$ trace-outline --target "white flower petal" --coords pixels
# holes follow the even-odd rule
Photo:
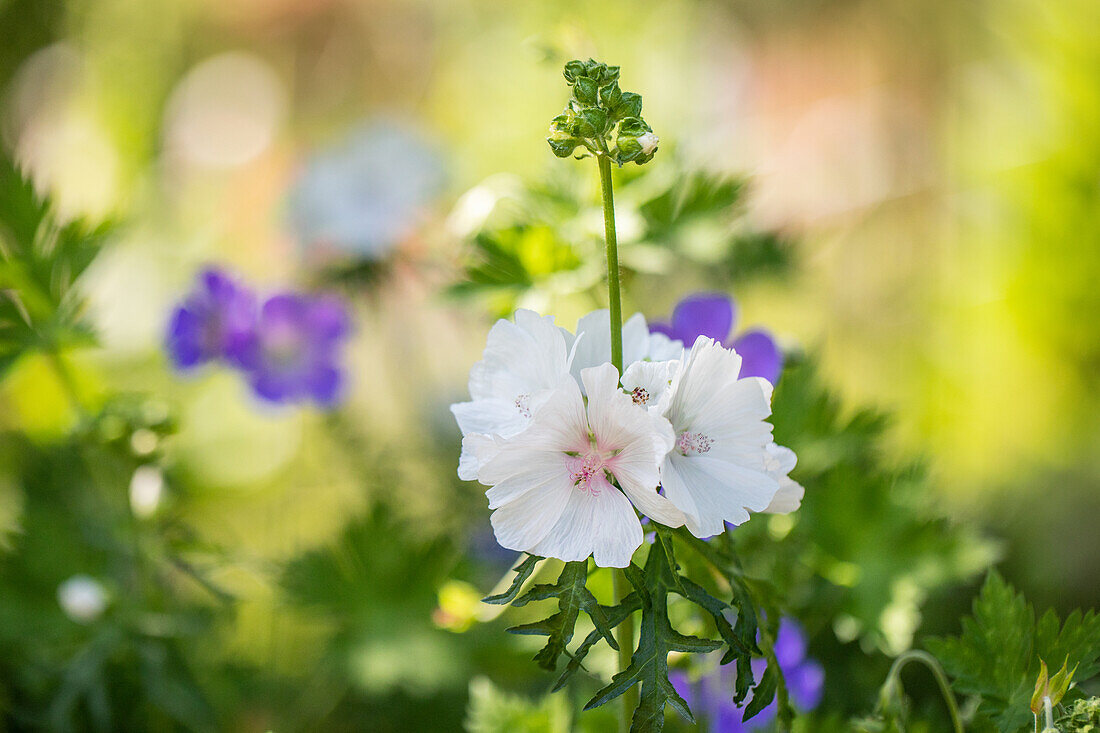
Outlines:
[[[779,488],[771,502],[764,511],[768,513],[789,513],[798,509],[804,496],[805,491],[803,487],[788,476],[789,472],[795,468],[797,462],[797,458],[794,452],[788,448],[772,443],[766,447],[767,453],[766,465],[769,474],[778,481]]]
[[[674,504],[685,513],[687,528],[698,537],[708,537],[724,531],[724,521],[736,525],[749,520],[749,511],[763,511],[778,492],[778,483],[765,473],[753,471],[703,455],[686,457],[673,453],[663,466],[662,477],[666,494]]]
[[[596,491],[571,490],[568,503],[551,530],[540,542],[528,550],[532,554],[569,561],[580,561],[592,555],[597,566],[622,568],[628,565],[633,554],[642,542],[643,534],[640,523],[630,502],[623,494],[605,481]]]
[[[569,369],[579,384],[581,370],[611,362],[610,315],[608,309],[599,309],[584,316],[578,321],[576,340],[568,343],[576,349]],[[648,354],[650,336],[644,316],[636,313],[622,325],[624,367],[646,358]]]
[[[532,311],[516,310],[514,323],[500,319],[490,331],[482,359],[470,369],[469,390],[473,401],[496,398],[512,404],[517,396],[555,387],[563,374],[567,372],[567,352],[565,340],[560,330],[554,325],[552,316],[540,316]]]
[[[498,543],[507,549],[519,551],[532,551],[557,525],[574,491],[567,475],[563,475],[561,481],[549,483],[527,492],[517,499],[495,510],[490,519]]]
[[[684,344],[679,340],[675,340],[662,333],[656,332],[649,334],[647,359],[655,362],[681,359],[684,353]]]

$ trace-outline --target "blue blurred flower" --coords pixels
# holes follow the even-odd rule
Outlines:
[[[291,224],[303,246],[311,250],[331,248],[356,258],[371,260],[380,259],[413,231],[420,213],[442,190],[445,176],[441,155],[420,137],[405,127],[378,122],[357,127],[336,144],[315,154],[306,166],[290,193],[289,214]]]
[[[776,716],[777,704],[774,700],[756,716],[747,722],[742,722],[743,711],[732,702],[736,674],[733,665],[723,666],[693,684],[683,670],[670,670],[669,678],[678,693],[686,700],[697,716],[704,720],[699,729],[717,733],[737,733],[767,729]],[[775,653],[786,682],[792,703],[799,711],[810,712],[821,702],[824,684],[824,673],[820,663],[806,657],[806,639],[802,630],[794,620],[782,619],[776,641]],[[762,659],[753,659],[752,664],[754,678],[760,680],[767,663]]]
[[[650,331],[662,333],[673,339],[682,341],[688,349],[700,335],[707,336],[736,351],[742,358],[741,377],[760,376],[775,385],[780,375],[783,365],[783,355],[771,335],[765,330],[757,329],[744,332],[730,341],[730,335],[735,324],[737,312],[736,303],[730,296],[723,294],[696,294],[684,298],[676,305],[670,323],[650,323]]]
[[[208,269],[199,274],[194,291],[174,310],[169,323],[166,343],[168,354],[178,369],[189,369],[210,361],[222,358],[233,360],[240,347],[251,335],[256,316],[256,298],[252,292],[233,280],[229,275],[215,269]]]
[[[332,296],[313,297],[292,293],[274,295],[264,303],[251,336],[241,344],[235,355],[237,363],[245,370],[255,393],[265,400],[281,403],[310,399],[325,407],[334,406],[342,396],[344,379],[340,366],[340,353],[349,333],[349,320],[344,304]]]

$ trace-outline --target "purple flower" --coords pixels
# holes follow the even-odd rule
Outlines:
[[[209,361],[224,358],[233,361],[234,356],[251,334],[256,316],[256,298],[252,292],[239,284],[226,274],[214,269],[207,269],[198,276],[195,288],[182,304],[177,307],[170,318],[166,341],[167,350],[176,367],[183,370],[194,368]]]
[[[289,293],[273,296],[264,303],[251,336],[241,346],[236,355],[238,364],[246,371],[255,394],[271,402],[284,403],[310,399],[325,407],[334,406],[342,396],[343,376],[339,366],[340,352],[349,332],[349,321],[344,305],[334,297],[312,297]]]
[[[777,704],[774,700],[758,714],[747,722],[742,722],[743,711],[731,702],[736,676],[733,664],[721,667],[693,684],[684,670],[670,670],[669,678],[677,692],[686,700],[701,721],[700,729],[716,733],[737,733],[767,729],[776,716]],[[800,627],[793,620],[782,619],[775,645],[776,656],[784,676],[793,706],[804,712],[812,711],[820,702],[823,693],[824,673],[821,665],[814,660],[806,658],[806,638]],[[753,659],[752,666],[754,677],[759,681],[767,663],[762,659]]]
[[[686,349],[690,348],[701,334],[709,337],[736,351],[742,358],[741,377],[757,376],[776,384],[782,370],[783,356],[771,335],[765,330],[757,329],[744,332],[730,341],[730,335],[736,321],[737,310],[735,300],[724,294],[695,294],[682,299],[676,306],[669,324],[655,323],[650,325],[650,331],[662,333],[673,339],[682,341]]]

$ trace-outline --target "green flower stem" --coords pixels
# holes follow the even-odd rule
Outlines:
[[[620,277],[617,250],[617,244],[610,157],[606,154],[599,154],[597,158],[600,170],[605,230],[608,272],[611,348],[612,363],[621,375],[623,368],[621,294],[620,289]]]
[[[900,690],[900,673],[904,666],[910,662],[917,662],[924,665],[931,672],[939,687],[951,717],[954,733],[964,733],[962,722],[956,699],[951,689],[945,673],[935,656],[921,650],[910,650],[897,657],[892,666],[888,675],[886,684],[896,690]]]
[[[621,376],[623,369],[621,296],[611,169],[611,160],[607,154],[599,154],[597,158],[600,171],[607,255],[611,350],[611,362]],[[629,667],[634,647],[634,619],[632,613],[616,628],[616,639],[618,646],[618,668],[621,672]],[[631,687],[622,697],[622,714],[620,718],[620,730],[628,732],[633,712],[638,703],[638,692],[636,687]],[[629,594],[631,587],[622,568],[613,571],[613,585],[616,602],[620,602]]]

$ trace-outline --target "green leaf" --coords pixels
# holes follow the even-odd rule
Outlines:
[[[108,226],[91,227],[82,222],[61,223],[55,218],[51,202],[37,195],[29,178],[6,157],[0,154],[0,376],[26,351],[37,348],[55,350],[91,341],[91,330],[83,318],[83,301],[74,285],[99,252]]]
[[[603,637],[600,629],[594,629],[570,656],[570,660],[556,682],[552,691],[559,691],[577,670],[583,666],[583,661],[589,650]],[[606,609],[606,616],[607,624],[613,628],[618,626],[632,613],[641,607],[641,598],[637,592],[633,592],[627,595],[618,605]]]
[[[663,730],[665,705],[669,705],[689,722],[695,722],[686,703],[677,693],[668,679],[668,653],[675,651],[705,653],[721,647],[720,642],[681,634],[672,628],[668,617],[667,596],[681,581],[673,581],[675,562],[666,554],[665,543],[658,541],[651,547],[643,573],[632,565],[628,570],[627,576],[641,597],[642,604],[639,640],[628,667],[620,672],[585,705],[586,710],[599,706],[617,697],[636,684],[641,685],[640,702],[632,718],[631,732],[638,733]]]
[[[752,699],[745,709],[742,720],[747,721],[761,712],[775,698],[777,687],[777,675],[774,665],[769,665],[762,676],[760,681],[753,690]]]
[[[962,632],[959,636],[927,640],[927,647],[940,661],[949,675],[953,677],[955,690],[980,697],[979,713],[988,717],[1005,733],[1014,732],[1027,725],[1031,718],[1030,699],[1041,668],[1041,659],[1063,659],[1070,670],[1076,666],[1079,680],[1087,680],[1100,670],[1100,617],[1090,610],[1086,615],[1076,610],[1061,624],[1053,611],[1049,611],[1036,623],[1034,611],[1022,595],[1018,593],[995,572],[991,572],[973,606],[973,616],[962,620]]]
[[[556,585],[538,584],[511,602],[514,607],[521,607],[530,602],[554,598],[558,600],[558,612],[542,620],[509,628],[509,632],[519,634],[546,635],[548,639],[546,644],[534,658],[544,669],[553,670],[556,666],[557,660],[566,650],[573,636],[576,622],[582,609],[588,614],[600,636],[614,649],[619,649],[607,618],[607,608],[599,604],[587,587],[587,561],[565,563]]]
[[[537,565],[543,558],[528,554],[525,559],[513,569],[516,575],[510,587],[503,593],[487,597],[481,600],[488,604],[502,605],[512,602],[519,592],[524,582],[531,576]]]

